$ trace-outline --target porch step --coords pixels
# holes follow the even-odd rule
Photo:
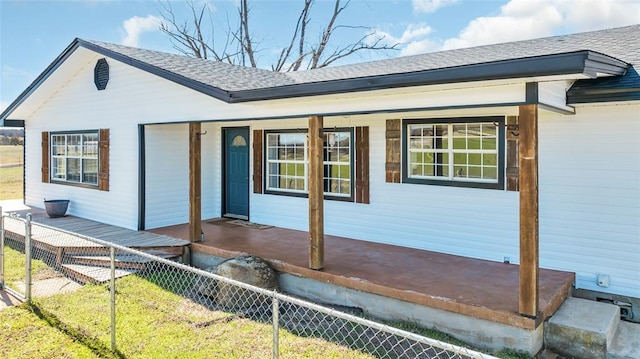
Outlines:
[[[640,324],[622,321],[620,321],[619,325],[614,337],[611,347],[607,354],[607,359],[635,359],[640,358]]]
[[[110,267],[110,256],[101,254],[95,255],[76,255],[66,255],[64,261],[68,264],[76,264],[103,267]],[[147,263],[152,262],[152,260],[138,255],[130,254],[117,254],[115,257],[115,264],[116,268],[125,269],[137,269],[139,270],[144,269]],[[160,251],[153,251],[153,255],[166,259],[174,259],[180,257],[173,254]]]
[[[571,358],[583,358],[606,359],[611,348],[620,323],[620,313],[617,305],[575,298],[568,298],[554,315],[549,320],[545,327],[544,338],[546,348]]]
[[[61,267],[62,271],[69,277],[83,284],[88,283],[86,282],[97,284],[103,283],[109,281],[111,277],[110,269],[102,266],[96,266],[73,264],[62,264]],[[137,272],[136,269],[117,269],[115,271],[115,277],[120,278]]]

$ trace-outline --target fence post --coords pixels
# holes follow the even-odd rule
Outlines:
[[[25,299],[27,304],[31,304],[32,276],[32,232],[31,234],[32,226],[32,214],[28,213],[26,217],[25,238],[25,254],[26,266],[25,289]]]
[[[276,359],[279,357],[279,302],[276,296],[274,291],[272,310],[273,335],[273,339],[272,354],[273,358]]]
[[[4,289],[5,287],[5,280],[4,259],[4,218],[3,213],[2,206],[0,206],[0,289]]]
[[[110,249],[110,288],[111,326],[111,349],[114,353],[116,350],[115,327],[116,315],[115,308],[116,300],[115,293],[116,295],[115,286],[115,248],[111,246]]]

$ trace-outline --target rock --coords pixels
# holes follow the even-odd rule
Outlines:
[[[215,274],[272,291],[278,288],[277,274],[265,261],[258,257],[252,256],[243,256],[229,259],[207,270]],[[247,307],[260,304],[267,299],[260,295],[252,291],[230,284],[225,283],[218,281],[209,280],[205,281],[201,281],[196,285],[196,289],[199,293],[213,298],[218,305],[235,308],[240,307]]]

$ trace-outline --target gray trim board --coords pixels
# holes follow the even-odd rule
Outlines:
[[[506,168],[506,158],[505,154],[506,150],[505,130],[506,116],[472,116],[468,117],[462,116],[456,116],[454,117],[424,118],[418,119],[403,119],[401,130],[401,158],[401,173],[402,183],[426,185],[431,185],[456,187],[505,190]],[[473,182],[459,181],[448,179],[421,179],[408,177],[408,154],[407,148],[408,142],[407,126],[411,124],[436,123],[448,124],[459,123],[473,123],[475,122],[493,122],[498,124],[497,129],[498,165],[497,163],[498,183],[493,183]]]
[[[537,82],[528,82],[525,86],[525,103],[528,104],[535,104],[539,103],[539,87]]]
[[[138,230],[140,231],[145,230],[146,202],[146,155],[145,132],[145,125],[141,124],[138,124],[138,148],[139,146],[138,155]]]
[[[321,116],[325,117],[359,115],[414,112],[427,111],[454,110],[462,109],[485,108],[516,107],[526,102],[509,102],[507,103],[477,104],[471,105],[440,106],[430,107],[421,107],[401,109],[393,109],[353,111],[331,112],[312,113],[278,116],[269,116],[257,117],[255,116],[204,120],[198,122],[205,123],[248,121],[284,120],[287,119],[307,119],[311,116]],[[181,124],[189,123],[193,121],[186,120],[184,121],[162,122],[155,122],[145,123],[145,125]]]
[[[23,120],[11,120],[7,119],[2,123],[0,123],[0,127],[15,127],[24,128],[25,124],[25,121]]]
[[[23,186],[22,190],[23,198],[22,196],[23,202],[22,200],[23,204],[25,204],[26,198],[26,180],[25,161],[26,155],[27,135],[27,131],[25,128],[23,135],[23,155],[22,159],[23,161],[23,165],[22,176]]]
[[[566,53],[506,60],[415,72],[336,80],[314,83],[308,83],[252,90],[230,92],[230,103],[276,99],[366,91],[405,87],[506,79],[511,78],[522,78],[574,74],[584,74],[591,77],[595,77],[597,72],[602,72],[612,75],[623,75],[629,65],[624,62],[592,51],[586,50]]]

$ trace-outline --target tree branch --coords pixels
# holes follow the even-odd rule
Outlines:
[[[383,44],[384,36],[377,37],[372,41],[366,41],[369,39],[378,35],[374,30],[368,34],[363,36],[356,42],[338,49],[328,56],[321,62],[317,64],[316,68],[321,68],[326,67],[336,61],[349,56],[357,52],[373,50],[379,51],[380,50],[397,50],[398,43],[391,45]]]
[[[240,43],[243,49],[243,65],[244,63],[244,55],[246,55],[250,61],[251,67],[257,67],[254,55],[254,50],[252,44],[252,40],[250,35],[249,26],[249,14],[250,8],[248,7],[247,0],[241,0],[240,12],[241,24],[241,41]]]
[[[162,8],[160,12],[163,19],[159,29],[168,36],[174,49],[183,54],[199,58],[208,59],[246,66],[257,67],[256,55],[258,51],[257,43],[252,36],[249,20],[251,8],[248,0],[239,0],[237,11],[237,26],[231,26],[231,21],[227,12],[226,35],[223,47],[216,44],[216,36],[212,12],[205,1],[202,7],[194,5],[194,0],[184,0],[191,11],[189,21],[180,21],[176,16],[171,4],[171,0],[159,0]],[[287,45],[281,49],[275,63],[270,64],[273,71],[297,71],[305,67],[309,69],[326,67],[341,59],[348,57],[356,53],[366,51],[395,50],[399,44],[387,45],[374,29],[356,41],[346,45],[334,45],[333,34],[340,29],[363,29],[367,27],[346,25],[337,25],[338,17],[350,5],[350,1],[335,0],[333,11],[316,44],[308,44],[307,33],[315,0],[305,0]],[[210,38],[204,35],[208,32],[210,26]]]
[[[289,44],[288,47],[282,49],[278,58],[275,66],[272,65],[272,70],[277,71],[281,71],[291,54],[295,41],[299,33],[299,51],[298,58],[289,67],[286,71],[297,70],[300,66],[302,60],[306,54],[304,50],[304,39],[306,31],[306,27],[309,21],[308,16],[309,10],[314,0],[305,0],[303,8],[297,20],[296,25]]]
[[[192,31],[187,20],[179,24],[176,18],[171,4],[168,0],[166,3],[160,3],[164,10],[161,14],[163,20],[160,25],[160,30],[169,36],[171,40],[173,48],[187,55],[205,59],[209,57],[208,50],[213,55],[214,59],[221,60],[221,58],[212,46],[210,46],[204,37],[202,31],[203,26],[202,22],[205,12],[209,8],[204,4],[198,15],[193,1],[185,2],[190,9],[193,17],[193,24],[194,28]]]
[[[347,0],[344,6],[340,7],[340,0],[335,0],[334,10],[332,16],[327,26],[323,32],[320,43],[318,45],[315,49],[312,49],[312,57],[309,69],[317,68],[319,60],[325,50],[326,46],[330,39],[333,32],[333,27],[336,20],[339,15],[349,4],[351,0]]]

